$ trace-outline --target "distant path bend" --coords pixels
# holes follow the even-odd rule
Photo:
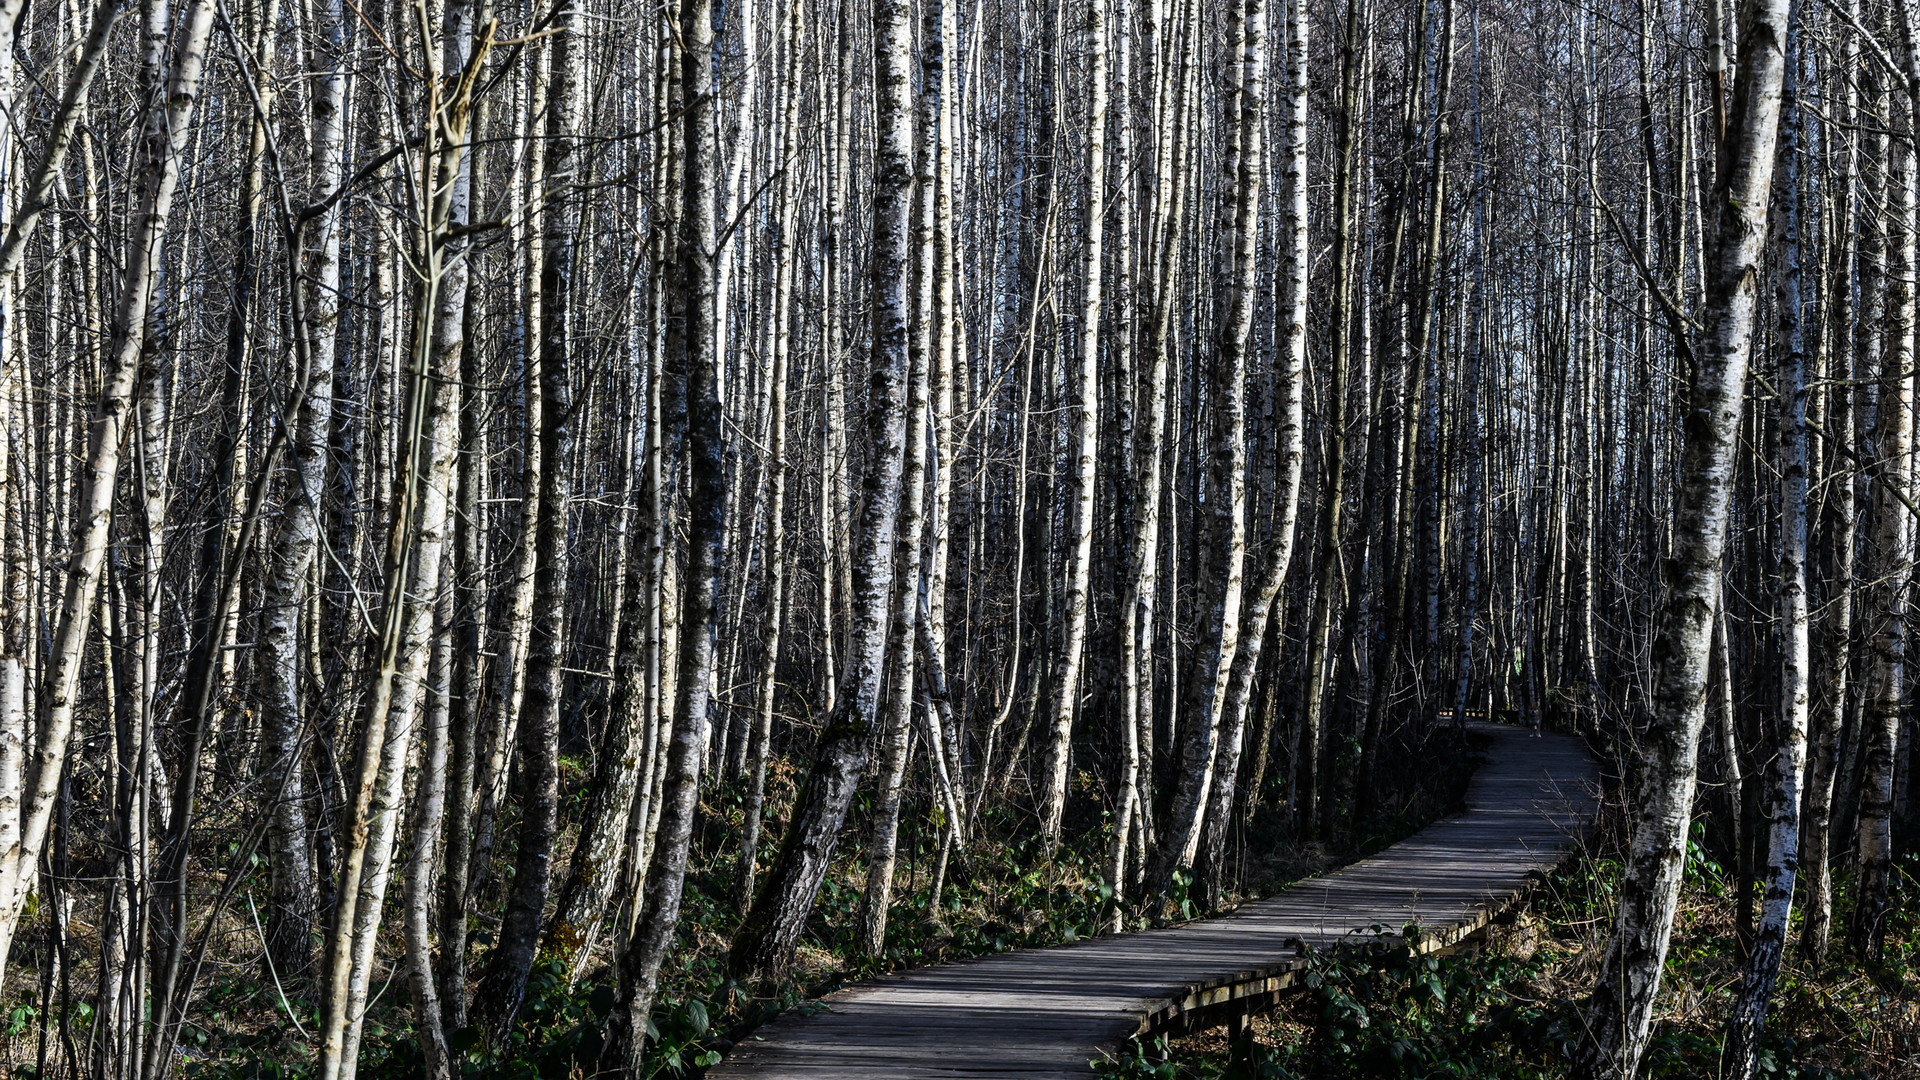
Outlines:
[[[761,1028],[706,1074],[713,1078],[781,1078],[1086,1077],[1089,1060],[1136,1034],[1198,1026],[1267,1002],[1290,985],[1301,964],[1298,942],[1321,948],[1380,925],[1394,931],[1411,922],[1419,925],[1430,948],[1444,947],[1471,935],[1514,905],[1543,873],[1559,865],[1591,826],[1598,804],[1599,768],[1580,738],[1477,722],[1468,728],[1491,742],[1465,796],[1464,810],[1369,858],[1219,917],[1172,927],[901,972],[845,989],[823,999],[829,1010],[805,1017],[790,1014]]]

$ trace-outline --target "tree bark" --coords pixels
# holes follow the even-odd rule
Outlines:
[[[883,679],[889,602],[894,584],[894,549],[906,436],[905,393],[909,327],[907,295],[913,132],[910,4],[903,0],[874,0],[877,138],[870,265],[873,327],[866,426],[873,452],[865,478],[853,574],[854,623],[833,713],[828,717],[779,850],[760,893],[730,946],[727,969],[738,976],[769,977],[785,972],[827,871],[865,760]]]
[[[272,879],[267,938],[278,970],[289,977],[303,975],[311,964],[316,884],[308,837],[308,799],[301,757],[299,621],[318,539],[334,393],[333,362],[340,317],[342,215],[337,204],[307,225],[303,272],[309,286],[307,310],[312,342],[309,348],[307,394],[298,402],[293,440],[293,479],[283,507],[267,575],[258,662],[262,691],[261,726],[268,791],[285,790],[272,806],[268,845]],[[313,96],[310,165],[316,198],[337,189],[343,177],[347,82],[344,10],[336,0],[327,0],[316,8],[317,29],[315,53],[306,64],[320,76]]]
[[[1758,1073],[1761,1038],[1784,950],[1799,862],[1800,814],[1808,729],[1810,649],[1806,558],[1809,473],[1808,390],[1806,345],[1803,327],[1799,115],[1796,65],[1800,63],[1798,30],[1788,29],[1777,171],[1781,270],[1778,289],[1777,457],[1780,476],[1781,521],[1778,589],[1781,624],[1778,721],[1767,779],[1765,892],[1729,1030],[1730,1076],[1750,1080]]]
[[[678,24],[682,39],[684,199],[670,289],[674,309],[667,320],[666,360],[685,406],[685,438],[690,474],[687,570],[681,615],[673,731],[666,757],[657,831],[634,932],[618,946],[616,1000],[603,1059],[636,1075],[644,1074],[644,1039],[662,965],[677,930],[712,703],[717,601],[727,498],[716,287],[718,155],[712,121],[716,90],[712,43],[711,0],[682,0]]]
[[[1177,774],[1166,826],[1149,877],[1149,887],[1165,890],[1174,871],[1192,866],[1201,840],[1204,815],[1218,763],[1222,717],[1240,636],[1245,548],[1245,484],[1246,434],[1244,388],[1253,301],[1246,280],[1257,243],[1258,182],[1248,184],[1247,159],[1250,154],[1258,177],[1258,109],[1248,107],[1261,88],[1248,82],[1262,73],[1244,62],[1252,32],[1247,23],[1249,8],[1232,9],[1229,55],[1242,58],[1235,66],[1229,149],[1222,170],[1237,190],[1233,203],[1222,202],[1220,276],[1231,283],[1219,317],[1209,402],[1211,421],[1208,456],[1206,527],[1200,576],[1207,598],[1202,617],[1201,667],[1187,687],[1184,704],[1185,730],[1179,744]],[[1243,120],[1250,111],[1257,117],[1251,129]],[[1257,135],[1253,144],[1246,141],[1249,130]]]
[[[1248,716],[1265,640],[1292,557],[1303,461],[1304,412],[1302,380],[1306,351],[1306,234],[1305,55],[1306,15],[1303,0],[1287,0],[1287,74],[1291,106],[1299,111],[1287,116],[1282,227],[1287,246],[1282,270],[1284,305],[1281,320],[1281,359],[1274,390],[1280,404],[1274,441],[1273,515],[1268,550],[1251,593],[1244,599],[1240,644],[1229,677],[1214,783],[1209,794],[1199,879],[1209,907],[1218,907],[1223,895],[1227,830],[1233,814]],[[1233,235],[1238,245],[1230,291],[1230,349],[1244,354],[1252,325],[1258,276],[1259,206],[1264,172],[1262,133],[1264,128],[1267,15],[1265,0],[1246,0],[1242,21],[1246,29],[1240,114],[1242,154],[1237,184],[1241,197]]]
[[[1632,1077],[1645,1051],[1684,867],[1704,703],[1709,646],[1720,583],[1733,462],[1758,297],[1757,268],[1765,238],[1784,71],[1789,5],[1782,0],[1747,0],[1744,37],[1728,143],[1730,167],[1716,184],[1716,231],[1708,259],[1708,293],[1685,419],[1667,593],[1658,610],[1653,679],[1654,717],[1638,755],[1629,846],[1615,919],[1597,983],[1587,1006],[1583,1039],[1574,1052],[1576,1078]]]
[[[520,819],[514,876],[495,951],[478,999],[497,1032],[507,1032],[519,1007],[540,941],[559,820],[559,728],[567,645],[563,636],[571,560],[568,510],[574,431],[574,405],[571,388],[570,304],[575,268],[577,196],[570,191],[580,180],[574,146],[581,114],[579,17],[571,2],[557,7],[549,27],[554,29],[541,174],[542,245],[539,454],[542,463],[536,519],[532,622],[524,707],[517,736]]]
[[[753,897],[775,712],[776,678],[783,643],[782,633],[787,601],[784,513],[788,474],[787,449],[787,397],[793,334],[791,299],[798,245],[796,233],[798,184],[792,170],[798,150],[805,0],[794,0],[786,16],[788,61],[784,83],[780,159],[782,171],[775,214],[780,227],[776,242],[774,340],[769,389],[767,525],[762,559],[765,571],[761,666],[756,676],[753,721],[747,749],[748,792],[743,810],[744,822],[735,887],[735,905],[743,914],[750,909]]]
[[[1049,712],[1051,720],[1040,802],[1040,834],[1043,845],[1050,851],[1059,845],[1069,783],[1073,723],[1080,695],[1080,674],[1086,645],[1091,578],[1099,428],[1099,379],[1103,294],[1103,231],[1107,205],[1105,156],[1108,103],[1108,33],[1105,0],[1088,0],[1086,11],[1086,52],[1089,68],[1090,102],[1086,127],[1088,188],[1085,206],[1083,265],[1084,294],[1080,314],[1079,362],[1070,382],[1075,391],[1069,531],[1066,552],[1065,627]]]
[[[1313,606],[1307,635],[1306,688],[1303,710],[1303,732],[1297,769],[1299,794],[1298,825],[1303,835],[1330,834],[1335,810],[1328,802],[1331,777],[1327,775],[1330,665],[1329,657],[1336,578],[1341,560],[1345,443],[1354,268],[1352,207],[1355,196],[1353,150],[1359,132],[1360,0],[1349,0],[1341,51],[1342,91],[1338,147],[1335,153],[1334,201],[1334,279],[1329,332],[1329,367],[1325,457],[1326,483],[1319,510],[1318,536],[1319,548]]]
[[[1916,287],[1912,275],[1920,257],[1920,236],[1916,236],[1916,155],[1911,145],[1897,134],[1888,141],[1887,195],[1892,232],[1887,243],[1886,352],[1879,396],[1868,555],[1874,560],[1865,610],[1877,619],[1863,628],[1870,643],[1863,685],[1862,762],[1855,844],[1857,861],[1854,906],[1849,925],[1849,947],[1860,957],[1877,962],[1882,956],[1891,885],[1898,757],[1903,716],[1907,594],[1912,570],[1913,528],[1910,513],[1912,486],[1913,364],[1915,356]],[[1902,3],[1897,13],[1907,48],[1908,133],[1920,119],[1920,47],[1915,41],[1908,5]]]
[[[0,978],[4,971],[21,910],[38,877],[39,863],[66,767],[80,677],[106,545],[123,441],[136,400],[137,379],[148,320],[148,307],[180,173],[180,161],[198,104],[214,10],[213,0],[195,0],[184,16],[179,44],[169,65],[150,69],[151,82],[167,90],[154,98],[145,120],[140,143],[136,211],[130,226],[107,363],[103,368],[72,525],[72,555],[46,667],[42,714],[25,783],[19,844],[0,853]]]
[[[1832,453],[1820,514],[1821,577],[1825,580],[1821,641],[1816,662],[1801,850],[1806,896],[1798,948],[1804,957],[1817,964],[1824,960],[1831,930],[1832,882],[1830,864],[1834,796],[1840,756],[1840,738],[1852,684],[1853,625],[1856,512],[1854,470],[1845,464],[1844,448],[1854,445],[1855,395],[1851,382],[1863,367],[1878,367],[1862,362],[1877,349],[1878,328],[1862,316],[1875,306],[1869,301],[1880,285],[1874,272],[1873,241],[1864,235],[1873,215],[1856,206],[1855,186],[1861,159],[1858,143],[1850,142],[1844,153],[1841,177],[1835,182],[1836,204],[1829,228],[1838,235],[1842,253],[1832,295],[1835,384],[1829,388],[1824,423]],[[1852,116],[1859,102],[1850,82],[1841,103]],[[1858,46],[1849,39],[1853,62],[1858,60]],[[1872,72],[1863,72],[1861,82],[1871,84]],[[1854,298],[1854,281],[1859,281],[1860,300]]]

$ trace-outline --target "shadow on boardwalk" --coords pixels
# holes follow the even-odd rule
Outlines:
[[[789,1014],[751,1035],[707,1076],[776,1078],[1073,1077],[1090,1075],[1088,1061],[1135,1034],[1219,1019],[1224,1012],[1243,1011],[1290,986],[1302,943],[1319,949],[1379,926],[1397,930],[1410,922],[1421,926],[1426,947],[1443,947],[1470,935],[1517,902],[1541,874],[1560,864],[1590,824],[1598,805],[1599,768],[1579,738],[1474,722],[1468,729],[1488,740],[1486,759],[1468,787],[1462,811],[1369,858],[1226,915],[1173,927],[908,971],[845,989],[824,999],[828,1009],[807,1017]]]

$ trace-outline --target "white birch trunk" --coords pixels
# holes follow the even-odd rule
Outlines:
[[[815,753],[815,763],[799,795],[783,843],[754,906],[732,941],[727,967],[736,974],[778,975],[789,963],[831,861],[841,827],[859,781],[882,690],[890,598],[893,594],[895,537],[906,441],[905,391],[909,326],[907,293],[913,133],[910,5],[904,0],[875,0],[873,18],[875,41],[877,136],[871,267],[873,342],[867,423],[872,446],[853,561],[853,627],[836,703]]]
[[[67,758],[81,671],[106,544],[123,443],[132,411],[152,289],[178,181],[182,153],[193,128],[214,12],[214,0],[196,0],[187,11],[170,70],[152,69],[152,83],[165,85],[166,93],[154,100],[143,127],[137,188],[137,209],[131,224],[113,327],[111,353],[101,377],[72,531],[72,557],[50,651],[44,689],[44,716],[35,735],[31,766],[25,786],[19,843],[0,852],[0,979],[25,899],[33,887]]]
[[[1081,309],[1078,365],[1072,377],[1074,426],[1066,584],[1063,637],[1049,711],[1051,721],[1040,803],[1040,831],[1043,844],[1052,851],[1059,843],[1069,783],[1073,720],[1078,707],[1080,674],[1087,633],[1089,588],[1091,583],[1099,408],[1098,390],[1103,301],[1103,232],[1107,206],[1105,156],[1108,103],[1108,34],[1105,0],[1089,0],[1086,6],[1086,47],[1090,71],[1090,101],[1087,125],[1087,189],[1083,260],[1084,293]]]
[[[306,226],[307,249],[303,254],[307,319],[310,332],[307,391],[296,407],[291,443],[293,475],[268,566],[256,669],[261,687],[261,727],[267,792],[281,792],[267,811],[273,816],[268,838],[273,893],[269,912],[269,943],[285,975],[302,975],[310,962],[312,906],[316,891],[308,840],[306,781],[301,756],[299,621],[319,535],[334,393],[333,365],[340,314],[342,211],[337,203]],[[306,66],[317,74],[312,103],[311,153],[312,197],[318,200],[338,188],[343,178],[348,57],[344,51],[345,13],[339,0],[324,0],[316,6],[316,44]]]
[[[727,498],[716,285],[718,155],[712,117],[716,88],[712,44],[711,0],[682,0],[678,15],[682,46],[684,176],[680,225],[670,287],[674,309],[668,320],[665,353],[682,409],[690,477],[684,605],[680,613],[673,729],[665,759],[657,828],[634,932],[619,948],[613,1032],[602,1057],[637,1075],[645,1071],[645,1035],[660,973],[677,928],[707,742],[715,660],[715,629]]]
[[[1736,85],[1734,119],[1728,142],[1730,168],[1718,186],[1716,236],[1707,260],[1709,281],[1676,500],[1669,586],[1657,616],[1652,724],[1641,743],[1620,901],[1583,1027],[1589,1034],[1575,1050],[1574,1075],[1581,1080],[1634,1076],[1647,1045],[1684,867],[1705,701],[1709,646],[1716,607],[1744,389],[1758,299],[1758,277],[1774,163],[1790,5],[1784,0],[1747,0],[1746,36]]]
[[[346,848],[339,879],[338,897],[323,963],[320,1043],[316,1073],[320,1080],[353,1080],[399,820],[404,811],[405,781],[430,656],[448,530],[452,462],[459,439],[457,384],[464,331],[464,292],[444,287],[448,273],[465,274],[465,263],[457,248],[448,250],[449,228],[465,147],[467,106],[473,83],[471,66],[431,121],[432,136],[421,146],[418,168],[438,182],[420,193],[432,199],[417,205],[418,219],[411,223],[425,256],[415,294],[394,507],[384,568],[386,582],[372,683],[366,698],[362,745],[348,791]]]
[[[1288,115],[1283,230],[1287,238],[1280,372],[1275,391],[1280,400],[1276,449],[1273,521],[1269,549],[1253,591],[1244,599],[1240,644],[1233,661],[1222,713],[1222,732],[1205,817],[1203,876],[1211,907],[1217,906],[1223,885],[1226,834],[1235,803],[1237,780],[1254,685],[1267,633],[1292,558],[1303,464],[1306,267],[1305,115]],[[1246,26],[1240,113],[1243,150],[1238,184],[1243,195],[1237,225],[1236,280],[1231,284],[1237,350],[1245,352],[1253,318],[1258,279],[1259,204],[1264,174],[1263,149],[1267,23],[1265,0],[1246,0],[1242,18]],[[1306,94],[1304,42],[1304,13],[1295,11],[1305,0],[1290,0],[1288,7],[1288,63],[1301,62],[1301,71],[1288,73],[1290,93]]]
[[[794,0],[787,14],[787,67],[781,93],[783,102],[779,164],[783,171],[777,195],[776,219],[774,341],[768,394],[769,432],[767,446],[767,524],[762,555],[765,577],[761,664],[757,673],[746,766],[749,787],[744,808],[744,825],[735,888],[736,905],[743,913],[750,908],[757,879],[757,861],[775,711],[776,677],[781,654],[783,621],[786,609],[786,554],[784,548],[784,512],[787,481],[787,391],[793,332],[792,294],[797,253],[797,183],[793,173],[799,146],[804,0]]]
[[[1901,809],[1897,795],[1905,707],[1906,616],[1914,540],[1912,515],[1914,394],[1911,373],[1915,355],[1916,286],[1912,275],[1920,260],[1920,235],[1916,235],[1916,182],[1920,182],[1920,160],[1907,140],[1897,135],[1888,140],[1886,186],[1891,231],[1887,243],[1885,322],[1886,347],[1877,414],[1870,530],[1866,552],[1869,562],[1865,631],[1869,645],[1863,688],[1864,700],[1860,746],[1862,758],[1855,842],[1857,864],[1854,907],[1849,927],[1849,945],[1858,956],[1877,961],[1882,955],[1892,876],[1894,819]],[[1908,53],[1908,127],[1920,117],[1920,45],[1916,45],[1908,4],[1901,3],[1897,9]]]
[[[1776,745],[1767,771],[1765,891],[1729,1029],[1728,1074],[1737,1080],[1751,1080],[1758,1072],[1761,1038],[1786,942],[1799,862],[1800,810],[1807,745],[1810,661],[1807,556],[1809,457],[1807,355],[1802,313],[1801,199],[1799,189],[1799,107],[1795,66],[1800,62],[1797,30],[1788,32],[1777,181],[1783,231],[1779,244],[1781,269],[1778,290],[1777,456],[1780,479],[1781,521],[1778,589],[1781,618],[1779,710]]]

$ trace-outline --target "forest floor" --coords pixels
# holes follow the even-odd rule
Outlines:
[[[1519,915],[1469,950],[1421,958],[1387,945],[1317,959],[1316,984],[1257,1022],[1253,1073],[1236,1069],[1220,1031],[1134,1049],[1099,1068],[1111,1076],[1182,1080],[1454,1077],[1520,1080],[1559,1078],[1604,943],[1619,873],[1618,852],[1602,846],[1578,859],[1539,890]],[[1083,777],[1068,835],[1090,838],[1047,859],[1032,840],[1031,818],[1008,810],[982,819],[964,866],[956,861],[935,911],[930,909],[935,836],[909,826],[901,838],[900,878],[884,955],[860,958],[853,935],[865,874],[854,843],[826,883],[793,978],[783,986],[747,988],[723,975],[724,954],[737,914],[731,899],[735,861],[725,838],[739,833],[741,797],[733,787],[719,785],[704,800],[701,851],[718,852],[691,867],[681,936],[656,1011],[656,1077],[692,1077],[761,1022],[850,982],[884,971],[1067,941],[1097,933],[1113,916],[1112,892],[1100,878],[1101,794]],[[1790,953],[1776,996],[1761,1074],[1770,1078],[1920,1080],[1920,860],[1909,860],[1890,925],[1887,964],[1871,971],[1839,956],[1818,970]],[[1688,1079],[1717,1077],[1724,1019],[1740,976],[1734,942],[1736,899],[1731,877],[1697,849],[1690,863],[1645,1076]],[[216,957],[187,1037],[185,1076],[238,1080],[294,1080],[306,1074],[315,1006],[295,979],[279,991],[260,963],[255,930],[243,906],[246,933]],[[559,960],[542,960],[515,1031],[490,1045],[469,1030],[452,1034],[468,1079],[566,1075],[597,1052],[599,1024],[611,1002],[604,955],[570,985]],[[1439,778],[1381,800],[1382,810],[1337,847],[1293,840],[1273,792],[1239,837],[1241,885],[1225,908],[1383,848],[1457,807],[1468,770],[1406,770],[1401,775]],[[382,971],[387,987],[371,1008],[360,1074],[366,1080],[412,1080],[419,1062],[404,979]],[[31,1076],[40,1041],[43,987],[22,980],[9,987],[0,1050],[16,1077]],[[1209,914],[1180,890],[1169,909],[1122,912],[1129,928]],[[88,1038],[89,973],[75,968],[68,1031],[83,1050]],[[795,774],[776,765],[772,807],[789,805]],[[1849,911],[1849,879],[1836,880],[1835,913]],[[511,851],[497,853],[497,877],[509,873]],[[846,835],[865,835],[857,815]]]
[[[1223,1030],[1172,1041],[1133,1047],[1119,1059],[1098,1066],[1108,1076],[1163,1080],[1345,1080],[1436,1077],[1535,1080],[1563,1077],[1584,998],[1604,949],[1620,866],[1610,853],[1596,852],[1552,878],[1516,917],[1471,946],[1444,956],[1418,957],[1384,943],[1318,962],[1317,978],[1274,1013],[1256,1019],[1252,1069],[1235,1064]],[[1771,1080],[1912,1080],[1920,1077],[1920,920],[1913,911],[1920,892],[1920,863],[1902,873],[1905,901],[1890,920],[1886,964],[1871,970],[1842,956],[1838,945],[1824,967],[1791,952],[1779,976],[1760,1073]],[[1729,877],[1697,850],[1689,865],[1643,1077],[1701,1080],[1720,1076],[1724,1028],[1741,976],[1735,941],[1737,894]],[[1850,901],[1842,879],[1834,910],[1844,915]]]
[[[736,859],[727,838],[740,835],[743,797],[738,785],[717,785],[703,799],[698,852],[714,852],[689,867],[679,946],[669,963],[655,1015],[656,1077],[695,1076],[760,1023],[861,978],[892,970],[1067,942],[1101,933],[1116,914],[1113,893],[1099,872],[1104,864],[1103,793],[1082,773],[1066,835],[1084,838],[1047,858],[1039,849],[1031,814],[1001,809],[981,818],[964,862],[955,858],[935,908],[931,889],[937,839],[920,813],[904,813],[897,885],[884,954],[865,958],[856,947],[856,927],[866,873],[857,844],[849,843],[826,883],[792,974],[780,987],[746,987],[724,975],[724,954],[738,914],[732,899]],[[181,1048],[185,1076],[215,1080],[296,1080],[307,1075],[319,1007],[305,981],[267,971],[252,908],[238,897],[226,912]],[[1456,809],[1471,773],[1457,770],[1402,770],[1421,780],[1404,790],[1381,793],[1376,814],[1341,830],[1349,838],[1337,845],[1296,840],[1274,789],[1235,838],[1237,887],[1223,897],[1222,911],[1378,851]],[[581,979],[569,981],[561,959],[542,957],[512,1033],[490,1041],[472,1028],[448,1033],[468,1079],[566,1075],[597,1055],[602,1020],[613,1002],[604,944]],[[95,974],[82,959],[98,950],[74,939],[64,1008],[61,988],[40,977],[7,987],[0,1053],[12,1077],[31,1077],[59,1039],[69,1039],[73,1055],[88,1060]],[[382,966],[374,981],[383,988],[369,1008],[359,1074],[365,1080],[413,1080],[421,1062],[404,972]],[[1168,904],[1153,911],[1128,906],[1119,913],[1127,930],[1209,915],[1180,879]],[[770,772],[769,808],[791,805],[798,763],[776,761]],[[46,956],[49,943],[44,931],[22,935],[29,961]],[[92,932],[93,913],[76,910],[68,932],[79,940]],[[264,897],[267,870],[261,861],[240,892]],[[513,852],[495,852],[494,886],[510,877]],[[865,836],[858,805],[845,835]],[[487,945],[486,914],[499,906],[485,903],[478,944]],[[1194,1068],[1207,1069],[1201,1043],[1194,1043]],[[567,835],[554,865],[566,867]],[[768,834],[777,837],[784,822],[773,820]],[[469,970],[484,971],[484,952]],[[577,761],[567,775],[585,778]]]

